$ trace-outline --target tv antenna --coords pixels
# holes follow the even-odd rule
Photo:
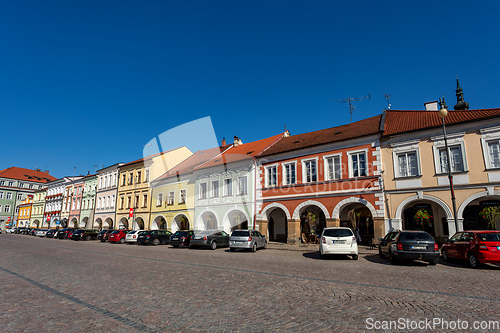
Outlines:
[[[385,99],[387,100],[388,106],[387,110],[390,110],[391,106],[390,102],[391,94],[384,94]]]
[[[346,98],[333,100],[330,101],[335,101],[340,103],[342,102],[346,102],[349,104],[350,116],[351,124],[352,122],[352,114],[354,110],[354,106],[352,104],[353,101],[360,101],[366,99],[370,99],[370,94],[367,95],[369,96],[357,97]]]

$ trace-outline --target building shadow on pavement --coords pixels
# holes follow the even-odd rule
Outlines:
[[[346,255],[329,255],[324,258],[326,259],[321,259],[321,256],[319,251],[315,252],[307,252],[303,253],[303,257],[310,259],[323,260],[352,260],[350,256]]]

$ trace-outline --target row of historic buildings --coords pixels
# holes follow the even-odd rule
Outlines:
[[[285,132],[254,142],[244,143],[237,137],[229,144],[224,139],[219,147],[193,153],[184,146],[127,163],[118,163],[99,170],[93,175],[49,179],[22,202],[12,203],[19,207],[16,225],[49,228],[72,226],[88,228],[169,229],[220,229],[229,232],[236,228],[257,228],[271,240],[291,243],[310,242],[326,226],[348,226],[359,229],[364,243],[384,236],[390,229],[418,229],[427,231],[441,241],[456,231],[448,174],[448,167],[452,170],[456,200],[456,213],[459,229],[481,229],[492,228],[480,215],[485,207],[500,207],[500,109],[469,110],[459,86],[455,110],[449,111],[445,121],[451,162],[448,166],[443,131],[443,122],[437,110],[446,107],[444,101],[426,104],[426,110],[386,110],[380,115],[349,124],[296,135]],[[7,191],[0,177],[0,204]],[[2,227],[7,225],[0,215]],[[30,206],[32,215],[26,214]]]

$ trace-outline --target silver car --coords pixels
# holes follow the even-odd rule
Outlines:
[[[219,230],[205,230],[203,231],[194,231],[194,233],[191,237],[189,248],[205,247],[209,247],[210,249],[214,250],[219,247],[227,247],[229,244],[229,236],[226,232]]]
[[[253,253],[259,248],[267,248],[267,243],[266,238],[260,232],[256,230],[234,230],[231,235],[229,243],[230,251],[233,252],[237,249],[250,249]]]

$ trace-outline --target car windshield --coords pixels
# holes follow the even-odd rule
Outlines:
[[[434,240],[431,235],[428,234],[424,232],[418,232],[414,233],[401,233],[400,238],[401,241],[430,241],[434,242]]]
[[[203,230],[205,231],[200,231],[193,233],[197,236],[201,236],[202,237],[211,235],[217,232],[216,230]]]
[[[187,234],[187,232],[185,231],[178,231],[176,232],[172,235],[178,237],[182,236],[186,236]]]
[[[480,233],[478,236],[481,241],[492,242],[500,242],[500,233]]]
[[[231,236],[245,236],[243,237],[249,236],[250,232],[246,230],[237,230],[239,231],[234,231]]]
[[[118,234],[121,232],[117,230],[115,231],[114,231],[110,234]]]
[[[324,236],[333,237],[346,237],[353,236],[353,234],[351,230],[349,229],[325,229],[323,234]]]

